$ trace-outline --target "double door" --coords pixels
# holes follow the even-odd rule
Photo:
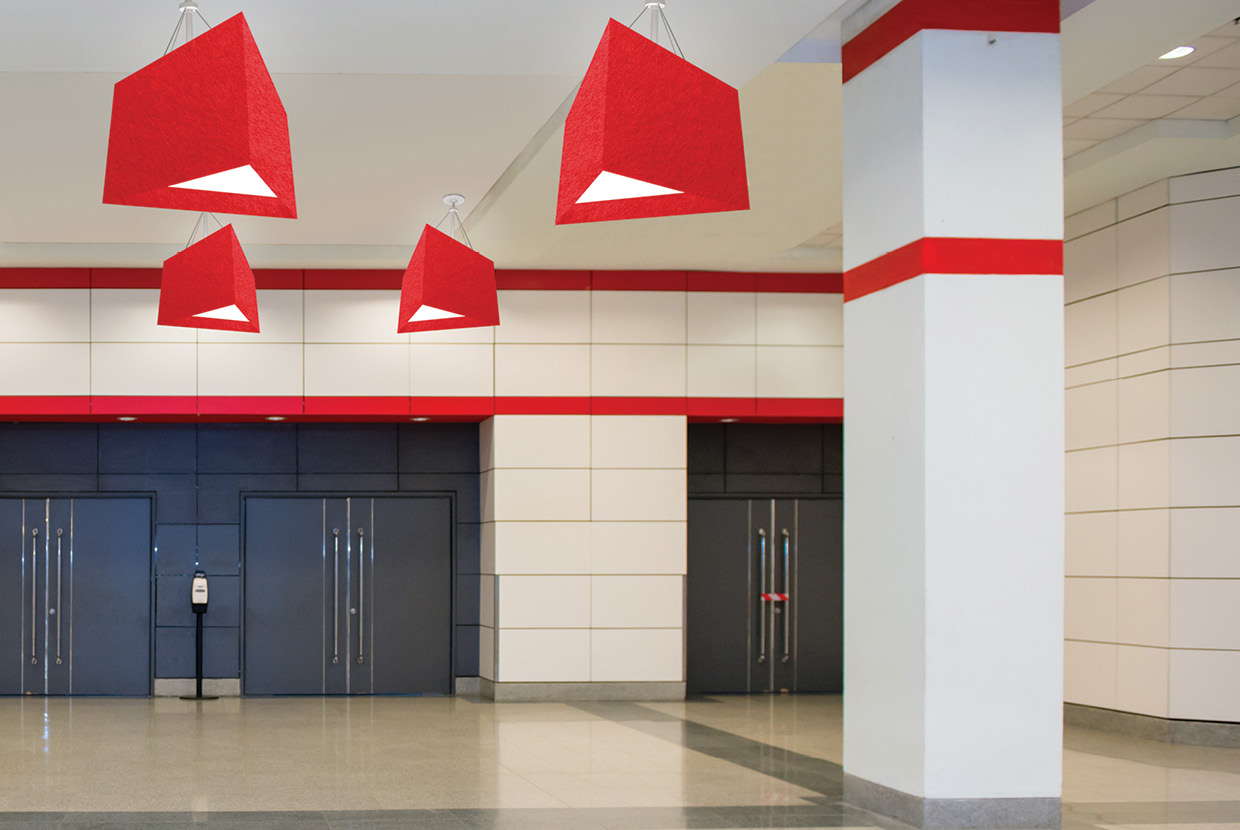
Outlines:
[[[688,528],[689,536],[687,592],[687,682],[690,693],[732,693],[797,691],[836,692],[842,690],[842,502],[838,499],[768,499],[702,498],[689,500]]]
[[[449,497],[390,497],[362,498],[248,497],[245,502],[243,689],[249,695],[309,695],[449,693],[451,685],[452,598],[452,511]]]
[[[0,564],[0,694],[144,696],[151,692],[151,502],[144,498],[4,498],[0,500],[0,543],[7,552]]]

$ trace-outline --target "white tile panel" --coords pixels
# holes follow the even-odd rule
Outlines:
[[[1175,203],[1217,199],[1223,197],[1240,195],[1240,168],[1227,169],[1174,177],[1170,181],[1170,200]]]
[[[480,583],[480,616],[479,621],[481,625],[492,628],[496,628],[496,599],[497,577],[493,574],[481,574]]]
[[[591,295],[592,343],[684,344],[686,338],[686,293],[673,291],[593,291]]]
[[[794,347],[760,346],[756,349],[757,396],[761,398],[842,398],[844,394],[843,371],[843,349],[839,347]]]
[[[1171,444],[1168,440],[1119,446],[1118,451],[1118,505],[1120,509],[1164,508],[1171,505]]]
[[[1172,278],[1171,323],[1172,342],[1183,343],[1202,341],[1240,339],[1240,316],[1233,311],[1240,306],[1240,269],[1230,267],[1224,270],[1192,274],[1179,274]],[[1228,265],[1234,266],[1240,259]]]
[[[596,682],[678,682],[683,681],[683,633],[679,627],[670,629],[639,629],[595,630],[591,632],[591,681]]]
[[[1122,578],[1117,581],[1117,641],[1124,644],[1157,647],[1169,646],[1170,630],[1170,579]]]
[[[1171,362],[1171,346],[1166,346],[1159,347],[1123,355],[1118,360],[1118,376],[1123,377],[1129,377],[1164,370],[1170,368]]]
[[[479,634],[479,672],[481,677],[492,681],[496,681],[496,630],[490,627],[481,627]]]
[[[1240,507],[1236,508],[1181,509],[1169,511],[1172,556],[1171,573],[1174,577],[1221,578],[1240,579],[1240,556],[1236,555],[1235,539],[1240,539]]]
[[[307,396],[345,397],[358,396],[393,397],[408,397],[410,392],[409,346],[393,344],[341,344],[306,344],[305,349],[305,387]]]
[[[484,471],[479,475],[482,522],[480,526],[480,571],[484,574],[494,574],[496,570],[497,530],[497,523],[493,519],[493,471]]]
[[[1170,645],[1174,648],[1190,648],[1240,650],[1240,579],[1173,579],[1170,590]]]
[[[1117,229],[1112,226],[1066,242],[1064,248],[1064,270],[1065,302],[1072,302],[1115,290],[1117,286]]]
[[[412,332],[408,336],[411,344],[434,344],[461,343],[494,345],[497,326],[472,326],[470,327],[429,331]]]
[[[687,360],[687,396],[699,398],[755,398],[757,389],[756,368],[757,351],[754,346],[701,346],[689,345]]]
[[[198,330],[198,341],[204,343],[251,343],[255,344],[278,343],[294,343],[299,344],[303,342],[304,315],[303,300],[305,292],[297,290],[273,290],[257,290],[260,333],[255,333],[204,329]]]
[[[71,395],[82,396],[91,394],[91,345],[84,343],[23,344],[0,344],[0,394],[11,396]]]
[[[1082,642],[1065,642],[1065,702],[1104,708],[1116,708],[1117,655],[1117,646],[1113,644]]]
[[[682,470],[594,470],[590,475],[591,482],[589,492],[592,497],[591,518],[596,521],[681,521],[686,519],[686,473]]]
[[[1165,208],[1137,216],[1122,222],[1117,226],[1118,242],[1118,286],[1125,287],[1169,274],[1170,264],[1169,210]]]
[[[687,461],[687,420],[682,416],[593,416],[590,422],[590,465],[594,468],[636,468],[685,469]]]
[[[92,289],[91,294],[91,338],[96,342],[196,342],[197,330],[192,328],[157,325],[159,300],[159,289]]]
[[[1087,363],[1065,369],[1065,387],[1068,388],[1117,378],[1118,359],[1103,360],[1091,363]]]
[[[498,600],[498,615],[497,626],[502,629],[513,628],[589,628],[591,612],[591,577],[579,575],[505,575],[496,577]]]
[[[688,292],[687,297],[687,343],[703,345],[744,344],[756,344],[756,294],[745,292]]]
[[[1066,511],[1071,512],[1114,510],[1117,505],[1117,448],[1101,448],[1066,453]]]
[[[781,293],[759,293],[756,300],[757,340],[758,345],[822,345],[843,346],[842,294]]]
[[[684,574],[686,570],[687,522],[611,522],[595,521],[590,523],[590,572],[594,574]]]
[[[198,394],[205,396],[287,396],[300,397],[303,393],[303,348],[297,344],[272,344],[202,343],[197,347],[198,383]]]
[[[1171,254],[1171,272],[1176,274],[1217,269],[1235,268],[1240,261],[1240,235],[1234,232],[1240,224],[1240,196],[1171,206],[1171,238],[1173,242]],[[1173,181],[1173,200],[1176,185]]]
[[[500,629],[498,636],[498,682],[589,682],[591,667],[590,656],[591,648],[589,629]]]
[[[1240,340],[1218,342],[1190,343],[1170,347],[1170,365],[1174,368],[1185,368],[1218,365],[1240,364]]]
[[[499,574],[586,574],[591,572],[591,543],[592,531],[590,523],[569,521],[549,522],[520,521],[494,523],[495,572]]]
[[[1117,625],[1117,580],[1108,578],[1067,577],[1065,581],[1065,635],[1066,639],[1116,643]]]
[[[304,292],[305,342],[310,343],[409,343],[409,334],[397,334],[399,319],[400,292],[393,290],[313,290]]]
[[[488,473],[493,501],[489,507],[485,498],[483,503],[484,511],[491,509],[492,515],[484,515],[484,520],[505,521],[586,521],[590,519],[591,499],[591,475],[589,470],[534,469],[498,469]]]
[[[1119,197],[1117,201],[1117,219],[1123,221],[1133,217],[1168,205],[1170,201],[1170,185],[1169,180],[1163,179]]]
[[[1066,421],[1066,448],[1070,450],[1112,445],[1116,443],[1117,401],[1117,382],[1111,381],[1067,389],[1065,395]]]
[[[1119,379],[1118,384],[1118,443],[1154,440],[1171,436],[1170,403],[1171,380],[1169,372],[1168,371]]]
[[[681,576],[659,575],[597,575],[591,577],[590,624],[592,628],[681,628],[684,623],[684,581]]]
[[[1170,653],[1165,649],[1120,645],[1117,649],[1117,691],[1116,704],[1119,710],[1158,717],[1168,717],[1169,669]]]
[[[1171,510],[1121,510],[1117,515],[1117,527],[1118,549],[1117,572],[1120,577],[1166,577],[1171,574],[1170,545]]]
[[[409,347],[410,381],[410,394],[415,397],[434,396],[491,397],[494,392],[494,347],[488,344],[451,343],[443,344],[415,343]]]
[[[1170,718],[1216,721],[1240,721],[1240,699],[1235,690],[1240,687],[1240,652],[1220,651],[1173,650],[1170,654],[1170,697],[1168,714]]]
[[[1068,216],[1065,220],[1065,239],[1072,240],[1116,223],[1118,217],[1116,200],[1111,200]]]
[[[147,343],[95,343],[90,348],[91,394],[123,396],[194,396],[197,392],[195,344]]]
[[[1216,438],[1192,438],[1172,441],[1171,460],[1171,485],[1172,507],[1240,506],[1240,452],[1240,438],[1234,437]]]
[[[0,293],[0,342],[88,342],[91,336],[90,290],[86,289],[2,289]]]
[[[1072,366],[1115,357],[1118,353],[1117,340],[1116,294],[1109,294],[1065,306],[1065,366]]]
[[[1070,514],[1065,517],[1065,573],[1069,576],[1115,576],[1117,566],[1117,514],[1113,512]]]
[[[591,291],[558,291],[516,290],[499,292],[500,318],[501,324],[495,331],[496,343],[569,343],[586,344],[590,342],[591,316]]]
[[[1170,373],[1170,433],[1176,436],[1240,435],[1240,365],[1184,369]]]
[[[487,440],[483,442],[481,461],[483,468],[589,468],[591,464],[591,418],[587,415],[499,415],[488,421]]]
[[[1169,279],[1158,279],[1123,289],[1118,292],[1117,305],[1118,322],[1117,333],[1118,353],[1123,354],[1165,345],[1170,342],[1170,304]]]
[[[606,397],[680,397],[686,394],[686,346],[644,345],[596,345],[591,348],[591,395]]]
[[[496,344],[495,351],[496,395],[507,397],[536,396],[590,396],[590,345],[514,345]]]

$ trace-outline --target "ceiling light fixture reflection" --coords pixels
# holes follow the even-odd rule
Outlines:
[[[1184,57],[1194,52],[1196,48],[1189,46],[1179,46],[1160,56],[1158,60],[1173,60]]]
[[[117,420],[123,422],[132,422],[138,420],[133,416],[118,416]]]

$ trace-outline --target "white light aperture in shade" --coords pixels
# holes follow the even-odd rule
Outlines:
[[[236,168],[172,185],[170,187],[176,188],[275,198],[277,196],[249,164]]]
[[[577,204],[677,194],[683,192],[603,170],[596,178],[577,201]]]
[[[194,315],[195,317],[243,322],[248,322],[248,318],[240,311],[238,307],[234,304]]]
[[[420,322],[432,320],[449,319],[463,316],[463,315],[426,305],[422,305],[411,317],[409,322]]]
[[[1172,60],[1184,57],[1195,51],[1195,48],[1190,46],[1181,46],[1173,49],[1159,57],[1159,60]]]

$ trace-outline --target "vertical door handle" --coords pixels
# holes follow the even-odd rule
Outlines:
[[[35,622],[37,615],[37,552],[38,528],[33,528],[32,533],[32,550],[31,569],[32,585],[31,634],[31,664],[37,664]]]
[[[61,653],[62,585],[62,547],[63,529],[57,528],[57,576],[56,607],[54,611],[56,618],[56,665],[62,665]]]
[[[782,532],[784,568],[783,605],[784,646],[781,663],[788,663],[790,659],[790,608],[791,604],[790,581],[790,540],[789,533],[785,527]]]
[[[758,529],[760,548],[760,648],[758,663],[766,663],[766,620],[767,568],[766,534],[764,529]]]
[[[364,587],[365,559],[364,528],[358,527],[359,541],[359,595],[358,614],[359,648],[357,660],[359,664],[364,663],[364,639],[365,625],[364,604],[365,600]]]
[[[338,528],[333,528],[334,544],[334,566],[333,589],[333,664],[338,663],[339,631],[339,570],[340,566],[339,557],[339,533]]]

